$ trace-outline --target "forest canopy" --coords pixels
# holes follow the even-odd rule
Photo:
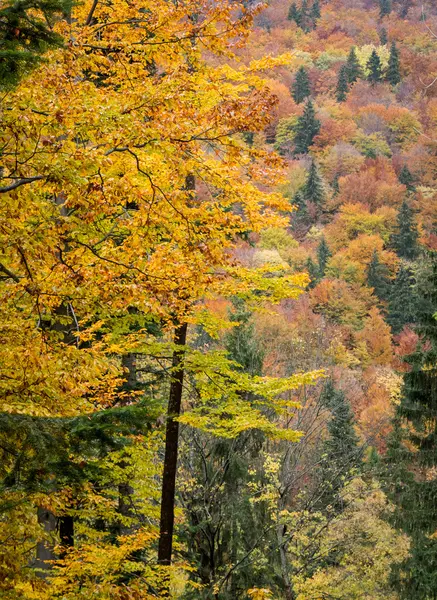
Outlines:
[[[210,600],[436,599],[437,595],[437,387],[437,6],[417,0],[270,0],[263,4],[247,0],[82,0],[2,0],[0,12],[0,596],[6,600],[142,600],[163,598]]]

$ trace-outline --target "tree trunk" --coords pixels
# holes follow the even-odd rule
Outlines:
[[[180,415],[183,386],[184,370],[183,363],[184,349],[180,347],[185,345],[187,333],[187,324],[182,324],[175,329],[174,342],[179,347],[173,352],[172,365],[172,379],[170,388],[166,428],[166,438],[161,503],[160,533],[158,551],[158,562],[163,565],[170,565],[172,558],[174,519],[175,488],[178,453],[179,431],[179,424],[176,418]]]
[[[74,520],[72,516],[68,516],[59,517],[59,531],[60,541],[62,548],[60,554],[60,558],[63,559],[66,554],[68,549],[74,546]]]
[[[32,567],[41,570],[40,575],[42,578],[46,577],[47,572],[51,567],[51,561],[57,560],[57,557],[53,551],[52,545],[42,541],[38,541],[36,549],[36,559],[32,563]],[[56,518],[51,512],[43,508],[38,508],[37,513],[38,523],[42,525],[45,532],[50,533],[54,536],[56,529]]]

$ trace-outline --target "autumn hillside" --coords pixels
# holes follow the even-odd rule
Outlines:
[[[0,0],[0,600],[437,600],[437,4],[432,0],[205,0]]]

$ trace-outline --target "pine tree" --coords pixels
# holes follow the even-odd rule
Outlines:
[[[397,505],[396,524],[401,526],[410,537],[412,545],[409,557],[395,575],[401,598],[409,599],[426,600],[437,597],[437,540],[434,534],[437,529],[437,514],[435,503],[437,496],[437,479],[435,475],[437,464],[437,323],[435,316],[437,309],[437,255],[430,252],[418,277],[418,295],[416,332],[421,336],[416,350],[405,359],[410,369],[404,373],[404,382],[401,401],[397,408],[394,432],[389,446],[388,459],[389,488]]]
[[[367,63],[367,67],[369,70],[368,80],[374,85],[382,80],[382,68],[381,61],[376,51],[377,50],[373,50],[371,55]]]
[[[298,25],[300,25],[301,19],[301,14],[295,2],[294,2],[289,6],[288,17],[287,15],[288,20],[293,21]]]
[[[311,100],[308,100],[304,110],[303,115],[299,117],[295,129],[295,136],[294,140],[295,144],[294,154],[301,154],[308,153],[309,149],[313,142],[314,138],[320,131],[320,122],[316,117],[314,105]]]
[[[310,15],[314,23],[321,17],[320,5],[319,0],[314,0],[311,10]]]
[[[349,53],[346,65],[347,69],[348,81],[349,83],[353,83],[357,81],[357,79],[361,77],[362,73],[360,65],[357,56],[355,47],[352,47]]]
[[[314,159],[311,164],[311,165],[306,183],[303,190],[303,194],[306,201],[310,201],[316,205],[320,208],[323,206],[326,196],[325,186],[318,167]]]
[[[375,249],[373,253],[371,261],[368,266],[367,271],[367,285],[373,289],[375,294],[380,301],[387,301],[389,294],[389,287],[390,283],[388,269],[385,264],[380,262],[377,250]]]
[[[347,99],[348,85],[348,69],[347,65],[343,65],[339,72],[338,80],[336,90],[336,98],[338,102],[343,102]]]
[[[416,188],[415,187],[414,185],[415,179],[413,175],[406,165],[404,165],[398,177],[399,182],[404,185],[406,186],[406,187],[409,192],[414,192]]]
[[[230,321],[239,324],[233,327],[226,337],[226,347],[231,359],[237,362],[240,366],[241,370],[252,375],[261,375],[263,362],[263,354],[255,334],[255,327],[252,318],[251,312],[247,309],[243,300],[237,297],[233,299],[233,310],[230,314]]]
[[[322,392],[319,402],[332,413],[327,426],[329,437],[324,444],[320,472],[323,482],[323,489],[319,502],[321,510],[328,508],[337,511],[342,509],[339,503],[339,493],[349,477],[356,475],[362,464],[362,450],[359,445],[359,440],[354,429],[355,419],[350,404],[342,391],[335,389],[333,382],[329,379]]]
[[[418,243],[419,236],[415,220],[413,211],[405,199],[399,211],[397,218],[397,232],[392,237],[391,242],[399,257],[408,260],[414,260],[417,258],[419,250]]]
[[[292,95],[295,102],[299,104],[305,100],[311,94],[310,85],[308,74],[307,70],[302,66],[298,70],[294,81],[292,87]]]
[[[4,3],[0,11],[0,88],[6,88],[17,84],[21,76],[38,63],[44,53],[51,48],[62,46],[63,38],[53,31],[51,21],[58,17],[68,13],[71,7],[71,0],[21,0],[18,2]]]
[[[401,7],[399,12],[399,16],[401,19],[405,19],[408,15],[409,10],[413,7],[411,0],[403,0],[401,3]]]
[[[414,323],[416,319],[417,307],[417,299],[414,290],[415,281],[412,270],[408,266],[401,264],[395,280],[390,291],[389,297],[387,322],[391,326],[393,334],[400,334],[405,325]]]
[[[311,23],[310,16],[308,6],[308,1],[306,0],[302,0],[300,12],[301,17],[300,22],[300,27],[307,33],[310,29],[310,21]]]
[[[306,212],[306,203],[304,195],[302,190],[300,188],[296,193],[293,199],[292,204],[297,207],[297,212],[300,213]]]
[[[325,276],[326,268],[328,262],[332,254],[327,243],[325,238],[323,236],[317,249],[318,267],[319,273],[319,277],[322,278]]]
[[[392,9],[392,4],[391,0],[379,0],[380,10],[380,18],[382,18],[385,16],[390,14]]]
[[[311,257],[309,257],[306,262],[306,269],[310,278],[310,282],[308,286],[309,290],[310,289],[314,288],[317,284],[319,280],[319,269]]]
[[[388,38],[387,31],[384,27],[380,30],[379,34],[380,42],[381,45],[386,45],[388,42]]]
[[[391,47],[389,60],[388,67],[386,75],[386,79],[392,86],[396,85],[401,82],[400,68],[399,53],[396,46],[396,44],[393,40]]]

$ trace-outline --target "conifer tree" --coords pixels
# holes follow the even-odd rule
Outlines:
[[[433,252],[427,258],[422,270],[418,275],[417,332],[421,338],[415,350],[405,358],[410,368],[404,373],[404,382],[401,401],[397,408],[394,431],[389,446],[387,461],[389,478],[388,483],[393,499],[397,505],[396,521],[410,537],[412,546],[408,558],[395,574],[401,598],[426,600],[437,597],[437,540],[435,534],[437,527],[437,512],[435,506],[437,495],[437,479],[435,475],[437,464],[437,323],[435,316],[437,309],[437,256]]]
[[[314,105],[311,100],[308,100],[304,110],[303,115],[299,117],[295,129],[295,136],[294,140],[295,144],[294,154],[301,154],[308,153],[309,149],[313,142],[315,136],[319,133],[321,124],[319,120],[316,117]]]
[[[337,511],[342,509],[339,503],[339,493],[347,479],[356,474],[362,463],[362,450],[359,445],[359,441],[354,428],[355,419],[350,405],[343,392],[335,388],[333,382],[329,379],[323,389],[320,400],[321,404],[331,412],[331,416],[327,426],[329,437],[324,444],[320,473],[323,480],[323,488],[319,503],[322,510],[328,508]]]
[[[387,31],[384,27],[380,30],[379,34],[380,42],[381,45],[386,45],[388,42],[388,38]]]
[[[414,185],[415,179],[413,175],[407,166],[408,165],[404,165],[398,177],[399,182],[404,185],[406,186],[406,187],[409,192],[413,192],[415,191],[415,187]]]
[[[352,47],[349,53],[348,58],[346,63],[348,78],[348,83],[353,83],[357,81],[362,75],[361,67],[360,66],[356,52],[356,48]]]
[[[314,288],[317,284],[319,280],[319,269],[311,257],[309,257],[306,262],[306,267],[310,280],[308,287],[310,289]]]
[[[405,19],[408,15],[409,10],[412,8],[412,4],[411,0],[402,0],[401,5],[400,11],[399,12],[399,16],[401,19]]]
[[[367,63],[367,67],[369,70],[368,80],[374,85],[382,80],[382,68],[381,61],[376,51],[377,50],[373,50],[371,55]]]
[[[318,167],[315,161],[313,160],[310,168],[309,173],[303,192],[305,200],[309,201],[315,204],[317,207],[322,208],[326,197],[326,193],[324,183]]]
[[[395,280],[392,286],[389,297],[387,322],[391,327],[393,334],[400,334],[405,325],[414,323],[416,319],[417,306],[416,305],[417,301],[414,291],[415,280],[411,268],[403,264],[401,264]]]
[[[386,79],[392,86],[396,85],[401,82],[400,68],[399,53],[396,46],[396,43],[393,41],[391,46],[388,67],[386,75]]]
[[[385,16],[390,14],[392,9],[392,4],[391,0],[379,0],[380,10],[380,17],[382,18]]]
[[[323,403],[332,413],[332,417],[328,424],[328,430],[330,437],[325,444],[328,456],[328,461],[330,464],[349,463],[352,465],[357,465],[357,457],[359,457],[358,445],[359,441],[354,429],[354,416],[350,404],[347,400],[343,392],[335,389],[332,380],[328,380],[322,393]]]
[[[373,288],[375,294],[381,302],[388,299],[390,282],[388,274],[388,269],[385,264],[380,262],[379,255],[376,249],[375,249],[367,269],[367,283],[369,287]]]
[[[399,257],[408,260],[416,260],[419,251],[418,242],[419,236],[415,220],[413,211],[405,199],[399,211],[397,218],[397,232],[392,237],[391,241],[394,248]]]
[[[293,199],[292,204],[297,207],[297,210],[299,213],[306,212],[306,204],[304,195],[302,189],[299,189],[296,193]]]
[[[347,65],[343,65],[339,72],[338,80],[336,90],[336,98],[338,102],[343,102],[347,99],[348,85],[348,69]]]
[[[310,15],[314,23],[321,17],[320,5],[319,0],[314,0],[311,9]]]
[[[233,327],[226,337],[226,348],[229,354],[230,358],[238,363],[240,369],[251,375],[261,375],[263,362],[263,353],[255,334],[255,328],[251,312],[247,309],[243,300],[237,297],[233,299],[233,310],[230,314],[229,321],[239,324],[235,327]]]
[[[308,5],[308,0],[302,0],[300,12],[300,27],[307,33],[310,29],[310,17]]]
[[[307,70],[302,66],[298,70],[294,81],[292,87],[292,96],[296,103],[301,103],[309,96],[311,92],[310,88],[310,84]]]
[[[328,262],[332,254],[326,241],[325,237],[322,238],[317,249],[318,267],[319,273],[319,277],[322,278],[325,276],[326,268]]]
[[[293,21],[298,25],[300,25],[301,19],[301,15],[299,10],[295,2],[294,2],[289,6],[288,17],[287,15],[288,20]]]
[[[21,76],[38,63],[44,53],[51,48],[62,46],[63,41],[60,35],[54,32],[51,23],[55,18],[68,13],[71,6],[71,0],[21,0],[17,2],[3,3],[0,9],[0,89],[9,87],[17,84]]]

